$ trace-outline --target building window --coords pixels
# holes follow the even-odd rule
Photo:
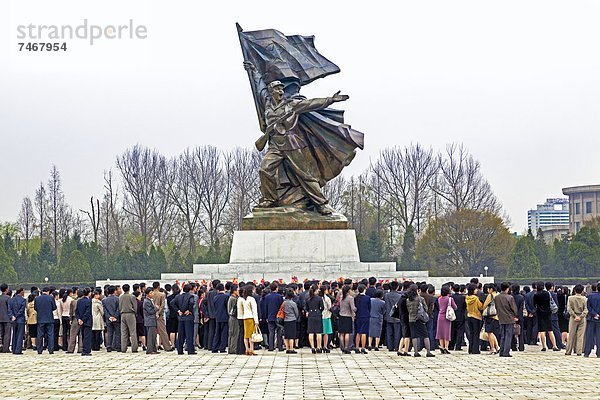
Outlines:
[[[575,203],[575,214],[578,215],[581,213],[580,210],[580,203]]]
[[[589,201],[587,202],[586,203],[586,214],[591,214],[592,212],[592,203],[593,202]]]
[[[575,225],[575,232],[578,233],[580,229],[580,222],[576,222]]]

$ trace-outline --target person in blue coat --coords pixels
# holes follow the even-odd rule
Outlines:
[[[82,356],[91,356],[91,336],[93,323],[92,312],[92,305],[89,297],[91,292],[89,288],[83,288],[83,296],[78,300],[75,314],[82,334],[82,340],[83,344],[82,349]]]
[[[54,318],[53,311],[57,309],[56,303],[54,297],[50,296],[48,287],[43,287],[41,295],[35,298],[34,303],[34,308],[37,314],[37,350],[38,354],[42,354],[45,345],[47,348],[49,353],[53,355],[54,349]],[[45,338],[45,342],[41,341]]]
[[[19,288],[16,292],[15,296],[9,300],[8,309],[9,317],[13,325],[12,346],[12,354],[23,354],[22,349],[24,338],[26,319],[25,313],[26,311],[26,300],[24,297],[24,288]]]
[[[368,347],[375,351],[379,351],[379,345],[382,332],[384,317],[386,308],[386,304],[383,298],[383,290],[376,290],[373,297],[371,299],[371,305],[369,325],[369,345]]]
[[[264,300],[266,306],[266,310],[268,325],[268,351],[274,351],[275,347],[275,338],[277,341],[277,347],[279,351],[283,351],[283,340],[282,329],[277,324],[277,314],[284,301],[283,296],[278,292],[279,286],[275,281],[270,284],[271,293],[267,294]]]
[[[217,293],[212,297],[215,319],[215,332],[212,345],[212,353],[216,353],[218,352],[225,353],[228,341],[228,336],[229,328],[228,324],[229,318],[227,307],[229,297],[225,292],[224,284],[220,283],[216,286]]]
[[[596,356],[600,358],[600,282],[596,285],[592,285],[592,289],[596,287],[596,292],[589,293],[587,297],[587,303],[588,313],[586,318],[587,322],[585,337],[584,357],[589,357],[595,344],[596,347]]]

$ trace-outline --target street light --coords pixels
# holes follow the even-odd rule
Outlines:
[[[49,278],[47,277],[44,278],[44,279],[46,283],[48,282]]]
[[[486,278],[488,275],[488,266],[486,266],[484,267],[485,273]]]

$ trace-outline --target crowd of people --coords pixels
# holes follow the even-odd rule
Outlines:
[[[220,353],[255,355],[257,350],[278,351],[296,355],[299,348],[309,348],[312,353],[329,353],[336,348],[343,354],[364,354],[385,349],[398,355],[420,357],[424,348],[426,357],[433,357],[436,349],[443,355],[465,350],[470,354],[487,353],[511,358],[511,351],[524,351],[526,346],[537,346],[542,351],[552,350],[589,357],[593,349],[600,358],[600,283],[571,288],[556,286],[551,282],[537,282],[523,288],[507,282],[482,284],[475,278],[465,285],[449,282],[438,289],[425,282],[382,282],[372,277],[358,282],[350,280],[328,281],[239,283],[214,281],[206,283],[191,282],[162,286],[156,281],[150,288],[143,284],[107,285],[103,288],[76,288],[32,287],[27,297],[23,288],[12,290],[5,284],[0,285],[0,351],[22,354],[25,349],[53,353],[58,350],[89,356],[98,351],[138,352],[139,347],[148,354],[177,350],[178,354],[196,354],[200,349]]]

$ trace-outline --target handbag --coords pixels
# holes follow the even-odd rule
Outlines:
[[[339,318],[340,309],[340,305],[339,301],[336,301],[330,309],[330,311],[333,317],[335,318]]]
[[[449,298],[446,312],[445,317],[448,321],[455,321],[456,319],[456,315],[454,310],[451,306],[452,302],[453,302],[452,298]]]
[[[521,325],[520,325],[516,323],[513,326],[513,335],[516,336],[520,336],[521,332]]]
[[[416,319],[421,322],[426,323],[429,321],[429,316],[425,310],[422,301],[419,300]]]
[[[276,321],[277,325],[283,326],[284,322],[285,314],[284,310],[284,306],[285,302],[283,303],[282,303],[277,313],[276,317]]]
[[[482,341],[489,341],[488,333],[486,332],[485,331],[485,326],[483,326],[480,332],[479,339]]]
[[[483,312],[482,315],[485,317],[492,317],[497,315],[497,312],[495,304],[495,299],[493,295],[491,295],[492,297],[492,299],[490,303]]]
[[[397,303],[393,305],[388,315],[390,318],[394,318],[399,319],[400,317],[400,309],[398,303]]]
[[[259,343],[263,342],[263,336],[258,325],[255,325],[255,329],[251,337],[251,341],[254,343]]]
[[[558,311],[558,306],[554,300],[552,295],[551,292],[548,292],[550,299],[549,303],[551,312],[552,314],[556,314]]]

